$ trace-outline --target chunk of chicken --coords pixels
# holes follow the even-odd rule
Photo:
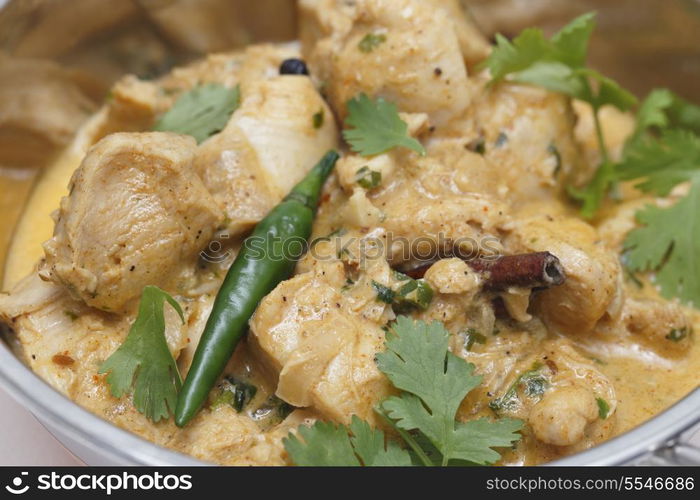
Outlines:
[[[597,369],[593,361],[586,358],[575,349],[568,340],[545,340],[542,329],[532,322],[529,326],[533,333],[511,332],[492,337],[486,334],[479,342],[453,347],[456,353],[477,366],[477,372],[484,375],[484,383],[469,395],[466,406],[473,414],[483,410],[484,399],[490,400],[491,409],[501,415],[524,419],[530,423],[536,438],[543,443],[560,446],[575,446],[570,451],[585,448],[609,438],[614,426],[613,416],[617,406],[615,391],[609,379]],[[606,402],[609,408],[606,419],[599,419],[598,398]]]
[[[585,388],[570,386],[546,394],[540,402],[536,404],[529,415],[528,422],[537,438],[541,441],[559,446],[568,446],[579,442],[584,436],[585,429],[588,424],[595,421],[598,415],[598,407],[593,394]]]
[[[542,347],[541,361],[551,373],[550,383],[552,387],[545,391],[541,400],[530,409],[527,419],[536,438],[545,443],[558,446],[570,446],[572,451],[585,449],[610,437],[614,429],[614,416],[617,406],[616,392],[610,380],[595,366],[594,362],[579,353],[567,339],[546,341]],[[600,404],[608,405],[603,418],[600,413]]]
[[[354,175],[364,166],[382,174],[381,185],[370,191],[360,190],[370,203],[370,208],[363,204],[367,227],[381,226],[386,232],[387,257],[393,264],[410,261],[424,261],[434,259],[438,251],[458,247],[467,255],[471,253],[495,253],[501,250],[499,230],[509,224],[508,206],[495,197],[463,190],[455,179],[461,175],[434,158],[420,156],[414,153],[397,150],[389,154],[377,156],[369,161],[359,156],[349,154],[338,162],[338,178],[347,191],[359,191]],[[343,222],[352,225],[362,221],[352,213],[346,215]]]
[[[432,285],[434,289],[443,294],[466,294],[473,296],[481,289],[481,279],[479,275],[472,270],[463,260],[456,258],[444,259],[437,262],[428,269],[425,274],[425,279]]]
[[[439,144],[442,138],[454,140],[457,136],[462,139],[461,147],[483,152],[483,157],[495,173],[485,173],[487,178],[497,175],[498,194],[506,197],[515,207],[540,199],[560,196],[571,177],[582,168],[579,148],[573,133],[576,118],[569,99],[561,95],[536,87],[503,83],[492,87],[486,86],[483,78],[478,82],[481,87],[463,121],[455,123],[444,129],[438,129],[434,141]],[[480,166],[476,163],[472,163],[476,169]],[[459,147],[459,143],[452,145]]]
[[[650,346],[664,355],[677,355],[686,353],[692,344],[693,323],[684,310],[679,304],[658,299],[648,298],[637,298],[629,297],[625,299],[622,320],[628,331],[634,335],[636,339]]]
[[[236,465],[256,465],[275,466],[290,465],[282,440],[300,425],[310,425],[314,420],[312,414],[305,410],[296,410],[280,424],[263,433],[256,423],[246,415],[238,413],[228,404],[211,410],[204,410],[185,429],[171,434],[172,438],[165,445],[179,449],[185,449],[196,458],[221,464]]]
[[[593,227],[578,219],[561,215],[549,215],[547,207],[540,207],[540,215],[527,216],[513,223],[512,231],[505,246],[513,253],[548,251],[558,257],[566,273],[567,278],[563,285],[541,291],[534,298],[534,310],[551,328],[572,334],[583,334],[592,330],[603,317],[615,318],[619,316],[623,300],[622,271],[616,254],[607,248]]]
[[[305,0],[300,2],[303,51],[315,77],[326,84],[325,88],[334,109],[342,119],[346,114],[346,101],[361,92],[374,96],[380,96],[396,103],[401,111],[428,113],[433,123],[444,123],[464,110],[471,100],[470,88],[467,84],[467,73],[454,23],[449,20],[446,9],[436,7],[436,3],[419,0],[360,0],[350,3],[339,0]],[[373,35],[377,42],[370,47],[360,42]]]
[[[449,19],[453,21],[462,54],[470,70],[489,55],[491,48],[487,39],[479,29],[468,12],[466,12],[460,0],[426,0],[432,3],[435,7],[444,9]]]
[[[242,106],[235,112],[224,130],[201,145],[194,163],[197,172],[226,216],[229,236],[236,235],[251,228],[274,207],[328,150],[336,147],[338,134],[332,113],[306,76],[281,75],[267,79],[247,80],[242,87]],[[322,123],[317,128],[313,118],[318,113],[322,118]]]
[[[342,263],[321,263],[310,272],[298,275],[282,283],[262,301],[250,322],[251,332],[251,345],[260,357],[279,377],[276,395],[294,406],[312,407],[325,417],[334,421],[348,423],[353,414],[374,423],[373,405],[388,394],[390,385],[374,363],[374,355],[383,349],[384,334],[378,324],[352,312],[340,290],[346,281]]]
[[[599,142],[596,131],[592,108],[589,104],[574,99],[572,105],[577,117],[576,124],[574,131],[577,142],[581,145],[581,151],[586,159],[585,164],[589,167],[580,172],[571,180],[577,186],[587,183],[593,175],[596,167],[602,162],[599,147]],[[618,161],[621,157],[625,141],[633,133],[635,126],[635,117],[630,113],[621,111],[611,106],[603,106],[599,112],[599,118],[604,139],[609,154],[613,160]]]
[[[99,128],[95,132],[93,138],[95,142],[108,134],[116,132],[139,132],[151,129],[155,122],[157,115],[166,111],[172,105],[173,99],[163,94],[156,82],[140,80],[133,75],[127,75],[115,83],[110,92],[110,99],[102,111],[103,115]]]
[[[42,272],[44,276],[65,286],[88,305],[110,311],[120,311],[139,295],[145,285],[156,285],[171,291],[181,287],[199,252],[207,243],[222,218],[221,212],[191,166],[196,146],[192,138],[169,133],[152,132],[148,133],[116,133],[108,136],[92,147],[71,180],[69,196],[63,199],[57,215],[54,236],[45,243],[46,265]]]

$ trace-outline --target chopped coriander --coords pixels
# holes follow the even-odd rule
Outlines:
[[[524,385],[524,391],[527,396],[534,397],[543,395],[548,385],[547,380],[540,372],[530,373],[530,374],[522,379],[520,383]]]
[[[344,236],[349,231],[346,229],[341,227],[332,231],[332,232],[324,236],[316,238],[310,243],[310,247],[312,247],[316,244],[323,241],[329,241],[334,238]]]
[[[468,328],[462,335],[464,339],[464,345],[466,350],[470,351],[475,343],[481,344],[485,344],[487,340],[486,337],[473,328]]]
[[[137,316],[124,342],[100,367],[98,373],[107,375],[106,380],[114,397],[119,398],[129,392],[133,392],[133,404],[138,411],[154,422],[167,418],[174,409],[181,382],[177,366],[168,347],[165,335],[164,305],[166,301],[174,308],[184,323],[183,311],[177,301],[164,291],[154,286],[146,286],[143,290]]]
[[[328,238],[338,237],[342,237],[349,231],[345,228],[341,227],[336,229],[327,235]]]
[[[407,313],[416,310],[426,310],[433,298],[433,291],[429,284],[423,279],[415,280],[405,275],[398,273],[403,279],[397,279],[402,285],[396,292],[390,288],[375,281],[372,281],[372,286],[377,293],[377,300],[392,305],[393,309],[398,313]]]
[[[680,342],[688,336],[689,331],[687,327],[680,328],[675,328],[671,330],[665,337],[667,339],[674,342]]]
[[[407,281],[413,279],[409,277],[409,276],[394,269],[392,269],[392,274],[393,278],[397,281]]]
[[[377,294],[377,300],[384,303],[388,304],[392,304],[394,300],[396,294],[392,289],[373,280],[371,284]]]
[[[427,309],[431,302],[434,294],[432,289],[428,283],[422,279],[416,280],[410,279],[400,288],[395,296],[394,307],[395,311],[399,313],[406,313],[416,309],[423,310]]]
[[[351,279],[350,278],[346,278],[346,282],[345,283],[341,288],[341,292],[343,292],[347,291],[353,286],[355,282]]]
[[[157,131],[169,131],[193,136],[199,143],[223,129],[227,123],[232,113],[238,108],[240,101],[240,87],[228,88],[218,84],[211,83],[196,87],[180,96],[175,103],[157,122],[153,129]]]
[[[319,129],[323,126],[324,122],[324,116],[325,114],[323,109],[320,109],[319,111],[313,114],[312,118],[312,122],[314,129]]]
[[[72,311],[68,310],[64,310],[64,315],[68,317],[71,321],[75,321],[79,316],[78,314]]]
[[[364,166],[357,170],[355,177],[355,182],[362,187],[366,189],[372,189],[377,187],[380,185],[382,177],[381,172],[370,170],[368,166]]]
[[[219,387],[219,393],[210,405],[214,408],[224,405],[229,405],[239,413],[247,406],[257,393],[257,388],[253,385],[239,380],[233,377],[225,377]]]
[[[471,151],[483,156],[485,154],[486,150],[485,140],[483,136],[481,136],[471,141],[465,145],[465,148]]]
[[[379,34],[369,33],[364,36],[358,44],[359,50],[364,53],[369,53],[371,52],[380,45],[385,42],[387,38],[385,34]]]
[[[605,420],[609,414],[610,408],[608,403],[605,399],[598,397],[597,396],[596,400],[598,407],[598,414],[600,419]]]
[[[489,406],[497,415],[505,411],[510,411],[516,409],[518,402],[518,389],[522,386],[526,395],[530,397],[537,397],[543,395],[548,385],[548,382],[541,372],[542,365],[536,362],[529,370],[519,375],[513,383],[502,396],[491,401]]]
[[[555,160],[555,167],[552,174],[555,179],[560,174],[562,167],[562,159],[561,154],[559,150],[553,142],[547,146],[547,152],[553,156]]]
[[[508,141],[508,137],[506,133],[502,132],[500,132],[494,144],[495,148],[500,148],[504,146]]]
[[[408,125],[400,118],[396,105],[381,98],[370,99],[366,94],[362,93],[347,102],[348,115],[345,122],[351,128],[343,131],[343,135],[353,151],[363,156],[370,156],[386,152],[396,147],[404,147],[425,155],[425,150],[419,142],[408,135]]]

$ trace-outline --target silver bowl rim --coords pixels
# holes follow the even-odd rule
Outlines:
[[[56,390],[34,373],[16,357],[4,342],[0,342],[0,382],[5,390],[44,423],[61,430],[63,435],[113,463],[128,465],[167,466],[200,466],[206,463],[181,453],[159,446],[120,428],[81,407]],[[620,465],[629,463],[665,445],[676,436],[700,421],[700,387],[663,412],[637,427],[593,448],[553,462],[547,465],[563,466],[582,465]]]

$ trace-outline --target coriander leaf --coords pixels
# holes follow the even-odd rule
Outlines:
[[[317,421],[312,427],[300,426],[297,433],[303,438],[303,442],[296,436],[290,433],[283,441],[286,450],[295,464],[299,466],[361,466],[360,462],[354,453],[348,432],[346,427],[341,425],[337,426],[330,422]]]
[[[629,110],[637,103],[637,99],[613,80],[592,69],[585,67],[588,42],[595,26],[595,14],[589,13],[576,18],[548,40],[544,36],[542,30],[535,28],[526,29],[511,42],[498,34],[496,38],[496,47],[481,66],[490,69],[493,83],[507,78],[511,81],[539,86],[589,103],[593,109],[593,114],[602,162],[601,167],[589,186],[583,189],[571,188],[568,193],[583,203],[582,213],[586,217],[592,217],[615,182],[613,170],[601,128],[598,112],[604,105],[611,105],[623,111]]]
[[[668,110],[668,114],[671,125],[683,129],[688,130],[700,135],[700,106],[691,103],[674,94],[673,95],[673,102]]]
[[[448,352],[449,334],[439,321],[428,324],[400,316],[388,336],[386,343],[387,350],[377,355],[378,365],[396,387],[404,391],[400,396],[390,397],[380,406],[384,413],[395,422],[399,428],[409,431],[420,431],[442,455],[442,465],[447,465],[452,460],[463,460],[482,464],[496,461],[499,456],[491,447],[509,445],[520,437],[515,433],[521,426],[522,422],[506,419],[495,423],[484,419],[463,423],[455,421],[457,411],[464,397],[481,382],[481,377],[472,374],[475,366]]]
[[[456,424],[454,437],[454,449],[451,456],[455,459],[482,465],[494,463],[500,459],[500,454],[491,448],[498,447],[509,447],[521,438],[518,432],[522,427],[522,422],[516,419],[504,418],[494,421],[484,418]]]
[[[673,95],[668,89],[654,89],[641,104],[637,113],[637,118],[634,136],[638,135],[653,127],[661,129],[665,128],[670,124],[666,112],[673,103]]]
[[[479,67],[490,69],[492,81],[500,81],[508,75],[524,70],[551,53],[551,47],[540,29],[532,28],[526,28],[512,42],[500,34],[496,34],[496,45],[489,56]]]
[[[532,65],[513,75],[512,80],[521,83],[536,85],[551,91],[560,93],[574,97],[583,98],[588,95],[588,90],[586,86],[586,82],[580,78],[577,72],[570,67],[562,63],[554,61],[539,61],[532,64]]]
[[[238,108],[240,101],[240,87],[228,88],[219,84],[209,83],[194,88],[182,94],[170,109],[158,121],[154,127],[155,131],[169,131],[193,136],[199,144],[212,135],[222,130],[226,125],[232,113]]]
[[[691,132],[680,130],[673,130],[664,133],[659,141],[643,141],[633,144],[626,153],[626,157],[616,168],[619,179],[625,180],[644,179],[635,186],[645,192],[652,192],[660,196],[666,196],[679,183],[692,180],[700,177],[700,138]]]
[[[448,352],[449,335],[442,324],[436,321],[429,324],[421,321],[414,321],[405,316],[399,316],[387,336],[386,344],[387,350],[377,355],[377,363],[381,371],[386,374],[396,388],[409,392],[424,401],[427,406],[446,415],[452,414],[453,419],[462,400],[467,393],[479,385],[482,377],[473,375],[474,366]]]
[[[624,247],[628,252],[625,256],[626,267],[634,271],[656,271],[653,280],[659,285],[662,295],[668,298],[676,297],[696,307],[700,306],[700,263],[697,258],[700,253],[700,182],[695,181],[688,194],[669,208],[661,208],[651,205],[637,212],[636,216],[638,221],[643,227],[635,229],[629,233],[624,243]]]
[[[626,150],[644,139],[646,134],[649,130],[660,131],[670,128],[688,130],[700,135],[700,107],[686,101],[667,89],[654,89],[646,98],[639,107],[635,130],[633,134],[627,142]]]
[[[303,441],[293,434],[289,434],[283,441],[285,448],[296,466],[411,466],[411,460],[409,454],[393,441],[386,442],[384,432],[371,428],[367,422],[361,420],[357,416],[353,416],[349,429],[345,426],[326,422],[316,422],[312,427],[304,426],[299,427],[298,432]]]
[[[167,301],[176,311],[184,323],[183,312],[176,300],[164,291],[154,286],[146,286],[142,294],[136,319],[132,325],[125,341],[101,366],[98,373],[102,374],[107,373],[106,379],[113,396],[119,398],[133,390],[133,403],[136,409],[154,422],[168,418],[175,406],[178,392],[181,386],[181,381],[177,366],[169,349],[165,337],[164,302]]]
[[[499,34],[496,35],[496,46],[490,55],[480,66],[490,69],[493,81],[499,81],[509,75],[520,72],[539,62],[556,62],[573,69],[580,68],[585,65],[588,43],[592,32],[595,27],[595,13],[589,13],[578,17],[564,27],[549,40],[546,39],[542,30],[538,28],[527,28],[511,41]]]
[[[383,153],[395,147],[405,147],[424,155],[426,151],[419,142],[408,135],[408,126],[399,116],[396,105],[381,98],[370,99],[366,94],[362,93],[347,102],[348,115],[344,123],[353,128],[342,131],[344,138],[350,145],[352,150],[364,156],[370,156]]]
[[[380,430],[371,428],[368,423],[354,415],[351,422],[350,429],[352,433],[351,441],[355,451],[365,466],[411,466],[411,461],[410,456],[407,451],[401,448],[396,442],[391,440],[386,441],[384,433]]]
[[[556,49],[560,60],[572,67],[579,67],[584,66],[586,62],[588,45],[590,37],[595,27],[595,13],[592,12],[581,15],[562,28],[559,32],[553,35],[551,39],[552,43]]]
[[[369,53],[386,41],[386,34],[379,34],[369,33],[361,39],[358,45],[359,50],[364,53]]]

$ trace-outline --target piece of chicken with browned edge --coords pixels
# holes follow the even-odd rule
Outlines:
[[[65,197],[57,214],[54,236],[45,243],[46,262],[41,271],[43,277],[64,285],[73,294],[90,306],[109,311],[121,311],[139,297],[144,285],[156,285],[171,291],[177,291],[186,285],[199,252],[205,247],[224,215],[191,167],[197,145],[193,138],[170,133],[112,133],[92,147],[71,180],[69,196]]]
[[[471,93],[456,27],[448,16],[448,10],[439,6],[440,2],[429,2],[421,0],[360,0],[350,3],[337,0],[303,0],[300,5],[302,51],[317,79],[325,84],[324,88],[335,111],[343,119],[346,114],[345,103],[362,91],[372,97],[383,97],[395,103],[402,112],[426,112],[435,123],[445,123],[465,109],[471,100]]]

